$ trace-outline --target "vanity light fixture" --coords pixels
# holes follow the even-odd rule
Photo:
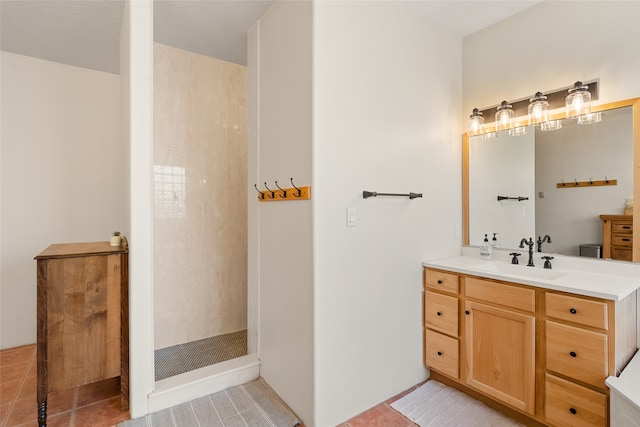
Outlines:
[[[530,125],[540,125],[540,124],[548,121],[549,102],[547,101],[547,97],[541,92],[536,92],[533,98],[530,99],[528,109],[528,117]]]
[[[602,113],[600,112],[593,112],[595,113],[590,113],[579,116],[578,119],[577,123],[580,125],[588,124],[592,124],[601,122],[602,118]]]
[[[518,126],[511,128],[508,132],[509,136],[522,136],[526,135],[526,126]]]
[[[552,131],[557,130],[562,128],[562,124],[561,120],[553,120],[549,121],[546,121],[540,124],[540,130],[543,131]]]
[[[472,114],[468,117],[470,117],[470,122],[468,132],[468,136],[474,136],[482,134],[484,121],[483,113],[478,110],[478,108],[474,108]]]
[[[514,112],[510,104],[503,100],[500,106],[497,107],[497,111],[495,117],[495,126],[497,132],[511,129],[513,125],[512,121],[514,117]]]
[[[565,99],[566,118],[577,118],[591,113],[591,95],[588,90],[588,86],[584,85],[581,81],[577,81],[572,88],[568,90],[568,95]]]
[[[485,141],[497,139],[497,133],[494,131],[491,132],[487,132],[483,134],[483,138]]]

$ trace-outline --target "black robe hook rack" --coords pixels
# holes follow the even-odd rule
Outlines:
[[[363,198],[366,199],[372,197],[382,196],[399,197],[409,197],[409,199],[421,198],[423,197],[422,193],[415,193],[411,192],[407,194],[393,193],[385,193],[366,191],[367,190],[363,191]]]

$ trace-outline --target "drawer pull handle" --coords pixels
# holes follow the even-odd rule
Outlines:
[[[443,283],[444,282],[440,279],[438,279],[437,281],[437,285],[438,283],[439,285]]]
[[[438,351],[437,354],[438,356],[442,356],[442,352],[440,351]]]
[[[574,408],[570,408],[569,411],[570,413],[575,415],[577,412],[578,411]]]
[[[438,311],[436,314],[438,315],[436,316],[441,316],[442,314],[442,313]]]
[[[626,225],[621,227],[624,229],[630,229],[631,227],[632,226]]]
[[[468,315],[470,314],[470,311],[469,310],[465,310],[465,314]]]
[[[621,240],[625,242],[627,242],[631,240],[628,238],[622,238]]]
[[[577,355],[574,351],[572,351],[568,354],[570,354],[570,356],[574,358],[578,356]]]
[[[571,314],[576,314],[577,312],[578,311],[574,308],[572,308],[569,310]]]

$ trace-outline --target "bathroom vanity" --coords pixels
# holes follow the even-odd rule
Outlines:
[[[497,251],[493,260],[483,260],[477,254],[477,248],[464,248],[462,256],[425,262],[423,279],[424,291],[424,364],[432,370],[433,376],[472,394],[478,394],[511,409],[523,423],[558,426],[607,426],[609,421],[609,390],[605,382],[608,377],[617,377],[636,353],[638,332],[637,303],[637,290],[640,285],[637,265],[616,263],[599,264],[572,257],[556,257],[553,269],[511,264],[507,251]]]

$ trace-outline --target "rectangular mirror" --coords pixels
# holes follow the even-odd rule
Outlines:
[[[590,254],[587,249],[603,244],[603,222],[599,215],[623,215],[627,199],[633,198],[640,204],[640,163],[639,159],[640,139],[639,119],[640,97],[629,100],[593,107],[593,112],[602,111],[602,122],[588,125],[578,125],[576,119],[564,119],[562,129],[542,133],[539,128],[528,127],[524,136],[510,136],[505,132],[498,133],[495,139],[485,140],[483,136],[468,137],[463,134],[463,206],[464,244],[481,245],[485,234],[497,233],[502,248],[517,248],[521,238],[551,236],[552,243],[544,243],[543,252],[578,256],[582,245],[583,255]],[[629,259],[640,262],[640,218],[633,222],[633,252],[629,251]],[[578,188],[569,186],[576,181],[586,183]],[[601,185],[588,183],[603,180]],[[561,119],[559,112],[552,118]],[[508,198],[499,201],[498,196]]]

